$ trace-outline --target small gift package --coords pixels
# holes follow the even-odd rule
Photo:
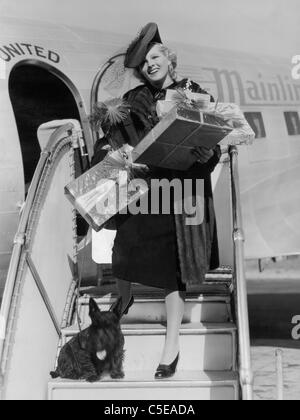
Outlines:
[[[157,101],[157,105],[156,109],[158,117],[161,119],[169,113],[176,105],[183,104],[187,105],[191,107],[191,104],[194,109],[198,109],[202,111],[206,111],[210,105],[211,96],[208,94],[195,93],[188,90],[184,90],[180,89],[176,90],[171,89],[173,90],[167,89],[165,100],[161,100]]]
[[[133,178],[133,173],[135,170],[142,172],[146,170],[144,166],[134,164],[131,159],[131,155],[132,147],[125,144],[122,148],[109,154],[98,164],[73,181],[65,187],[65,192],[68,198],[77,210],[85,219],[95,231],[99,231],[109,219],[118,213],[126,211],[127,207],[134,203],[148,191],[148,187],[146,182],[132,182]]]
[[[239,106],[233,103],[219,103],[215,106],[212,102],[208,107],[208,111],[213,113],[217,116],[221,118],[226,121],[227,125],[232,127],[233,129],[221,142],[222,145],[251,145],[255,138],[255,134],[244,116],[242,111]]]
[[[167,93],[166,101],[158,101],[157,106],[157,111],[160,121],[135,148],[132,153],[133,160],[138,163],[156,166],[170,169],[185,170],[189,169],[195,162],[197,158],[193,152],[194,148],[198,146],[202,146],[212,149],[234,129],[222,117],[206,110],[209,104],[210,96],[206,95],[189,93],[194,97],[180,100],[181,92],[174,91],[178,96],[179,100],[173,95],[171,98]]]

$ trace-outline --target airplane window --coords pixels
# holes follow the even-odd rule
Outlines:
[[[300,135],[300,120],[298,112],[284,112],[284,114],[287,126],[288,132],[288,134],[292,136],[295,135]]]
[[[245,112],[244,115],[249,124],[255,133],[257,139],[260,138],[265,138],[266,136],[266,132],[262,115],[262,113],[258,112]]]

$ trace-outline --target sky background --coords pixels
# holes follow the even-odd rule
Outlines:
[[[294,55],[300,54],[300,0],[0,0],[0,14],[8,16],[21,17],[65,24],[134,35],[145,24],[150,21],[157,21],[163,39],[198,45],[244,51],[254,53],[278,56],[289,59]]]

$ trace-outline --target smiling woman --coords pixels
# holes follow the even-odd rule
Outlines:
[[[202,283],[208,270],[218,268],[219,260],[217,234],[210,175],[220,159],[220,148],[216,146],[214,150],[198,147],[194,151],[199,160],[187,171],[173,170],[150,166],[148,175],[152,180],[179,180],[183,185],[186,180],[192,180],[193,184],[189,198],[196,199],[196,182],[201,178],[204,182],[204,222],[190,227],[186,225],[186,216],[175,211],[175,199],[170,197],[170,211],[167,215],[160,209],[157,213],[116,215],[115,220],[117,232],[113,250],[112,263],[114,277],[118,279],[119,293],[123,303],[123,312],[127,313],[133,303],[131,292],[131,283],[137,283],[166,290],[167,333],[165,345],[159,366],[155,375],[156,380],[174,376],[179,359],[179,330],[183,318],[186,287],[193,284]],[[207,93],[197,84],[188,79],[177,80],[175,71],[177,63],[177,57],[168,48],[163,45],[156,24],[150,22],[130,45],[126,53],[125,66],[136,70],[142,80],[143,84],[127,92],[124,97],[130,109],[127,119],[112,132],[96,143],[93,165],[104,159],[106,145],[120,145],[127,143],[134,147],[150,132],[159,121],[156,110],[157,100],[164,100],[168,89],[181,89],[199,93]],[[149,191],[149,204],[153,199],[153,192]]]
[[[144,62],[140,65],[139,70],[143,77],[154,86],[162,87],[169,86],[172,82],[176,81],[176,74],[175,69],[177,65],[177,56],[170,49],[163,45],[158,43],[154,43],[149,45],[149,51],[145,58]]]

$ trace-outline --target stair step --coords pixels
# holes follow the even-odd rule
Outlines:
[[[194,371],[179,371],[170,379],[158,381],[154,379],[154,371],[126,372],[125,378],[121,380],[113,380],[109,377],[105,377],[100,381],[92,384],[82,381],[72,381],[59,379],[50,381],[48,385],[48,400],[104,400],[108,401],[113,400],[178,400],[182,401],[193,400],[238,400],[238,375],[234,372],[206,372],[192,370]]]
[[[225,276],[227,280],[219,281],[213,275],[208,277],[208,281],[202,284],[190,286],[188,288],[188,295],[190,294],[194,295],[194,294],[210,296],[230,296],[230,291],[229,284],[232,279],[232,275],[227,275]],[[98,287],[94,287],[90,286],[81,288],[81,294],[84,295],[86,294],[94,298],[98,297],[102,297],[110,294],[113,296],[117,296],[118,292],[115,284],[107,284]],[[142,285],[136,283],[132,283],[132,292],[135,297],[154,298],[160,298],[164,296],[164,291],[160,289]]]
[[[209,271],[206,275],[204,284],[207,283],[225,284],[229,285],[232,281],[232,267],[224,266],[212,271]],[[101,267],[103,285],[112,285],[116,282],[116,278],[113,276],[112,269],[112,264],[102,264],[98,267]],[[83,279],[82,284],[91,284],[91,278],[94,276],[88,275],[90,276],[85,275]],[[97,284],[99,280],[94,278],[93,284]]]
[[[230,296],[209,296],[190,294],[186,300],[183,321],[185,323],[203,322],[210,323],[225,323],[231,320]],[[123,317],[123,322],[127,324],[134,323],[154,323],[158,322],[162,323],[166,322],[165,298],[157,298],[135,297],[135,301],[128,314]],[[80,309],[80,319],[84,322],[88,321],[89,307],[89,300],[90,296],[86,295],[79,299]],[[112,298],[112,294],[95,299],[99,307],[103,311],[108,311],[116,297]]]
[[[182,370],[227,371],[235,370],[236,364],[236,328],[232,323],[222,324],[191,323],[189,324],[183,324],[180,330],[180,336],[181,356],[178,368]],[[126,352],[125,356],[124,367],[125,371],[129,371],[133,370],[138,371],[150,370],[154,371],[157,367],[160,361],[161,354],[164,344],[166,331],[166,327],[161,324],[131,324],[121,326],[125,339],[125,348]],[[62,330],[63,338],[63,342],[65,342],[79,332],[78,326],[75,325]]]
[[[236,326],[232,323],[187,323],[181,325],[180,332],[181,335],[191,335],[214,334],[230,333],[231,334],[236,332]],[[166,331],[166,326],[157,322],[152,324],[122,324],[122,330],[125,336],[128,335],[135,335],[133,336],[139,335],[143,336],[156,334],[157,335],[165,335]],[[72,337],[80,332],[78,325],[74,324],[72,326],[62,329],[62,335],[65,337]],[[81,330],[89,327],[90,323],[81,326]]]

